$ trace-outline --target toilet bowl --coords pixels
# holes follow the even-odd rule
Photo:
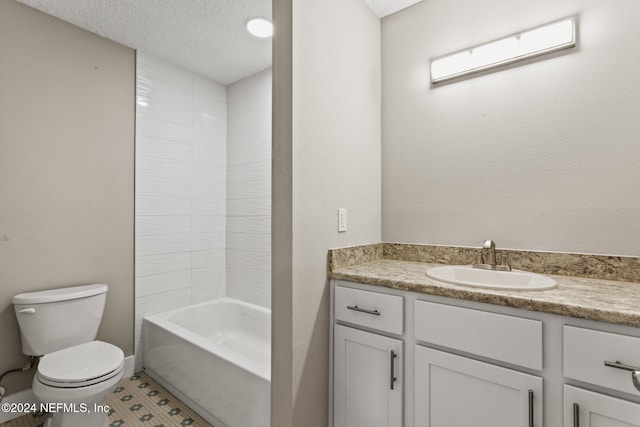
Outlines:
[[[41,358],[32,386],[34,394],[48,410],[49,414],[45,427],[103,427],[108,426],[107,418],[109,409],[106,401],[124,375],[124,354],[120,348],[101,341],[93,341],[47,354]]]
[[[108,425],[108,409],[106,401],[124,375],[124,355],[121,349],[111,344],[95,340],[103,314],[108,286],[103,283],[25,293],[14,296],[12,300],[20,329],[23,354],[37,357],[41,356],[32,385],[33,394],[42,402],[40,409],[48,413],[45,427],[103,427]]]

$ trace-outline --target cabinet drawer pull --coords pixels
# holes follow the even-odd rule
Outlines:
[[[361,308],[360,308],[356,305],[352,305],[354,306],[347,306],[347,309],[365,313],[374,315],[378,316],[381,314],[377,309],[375,310],[369,310]]]
[[[395,376],[395,360],[394,360],[397,356],[396,352],[392,349],[390,352],[390,389],[394,391],[394,384],[397,379]]]
[[[529,389],[528,394],[528,407],[529,423],[529,427],[534,427],[534,391]]]
[[[579,404],[575,403],[573,405],[573,427],[578,427],[580,426],[579,417]]]
[[[640,368],[628,365],[623,364],[618,361],[614,362],[605,361],[604,364],[605,366],[623,370],[630,371],[633,384],[638,391],[640,391]]]

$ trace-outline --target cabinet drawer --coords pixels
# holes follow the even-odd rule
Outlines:
[[[633,385],[630,371],[605,366],[605,362],[618,362],[622,364],[636,367],[640,369],[640,338],[564,325],[563,330],[564,372],[565,377],[636,395],[640,393]]]
[[[403,297],[337,286],[335,288],[335,318],[337,320],[378,330],[400,335],[403,333]]]
[[[417,340],[438,345],[516,365],[542,371],[543,363],[542,340],[542,325],[541,321],[510,316],[422,301],[415,301],[415,332]]]

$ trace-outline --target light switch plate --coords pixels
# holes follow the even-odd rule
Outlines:
[[[338,211],[338,232],[346,232],[347,230],[347,209],[345,208],[339,208]]]

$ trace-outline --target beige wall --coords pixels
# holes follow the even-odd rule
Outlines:
[[[485,0],[478,2],[455,0],[427,0],[382,20],[383,107],[383,241],[469,246],[480,246],[485,239],[494,239],[501,248],[640,256],[640,198],[638,194],[640,147],[638,139],[640,132],[640,45],[629,41],[640,39],[640,2],[633,0],[540,0]],[[429,59],[575,14],[579,15],[579,48],[565,54],[431,89],[429,85]]]
[[[88,283],[106,283],[110,286],[106,310],[98,338],[120,346],[127,356],[133,352],[133,321],[134,131],[135,55],[134,51],[46,15],[10,0],[0,0],[0,349],[0,372],[23,365],[27,359],[21,353],[19,332],[10,298],[18,293]],[[12,374],[3,381],[10,394],[30,386],[30,375]]]
[[[277,0],[273,3],[277,30],[274,41],[274,68],[273,261],[273,359],[272,384],[273,426],[326,427],[328,412],[329,322],[329,292],[326,269],[327,250],[331,248],[380,241],[381,172],[380,145],[380,21],[362,0],[295,1]],[[337,233],[337,208],[348,209],[348,232]]]

